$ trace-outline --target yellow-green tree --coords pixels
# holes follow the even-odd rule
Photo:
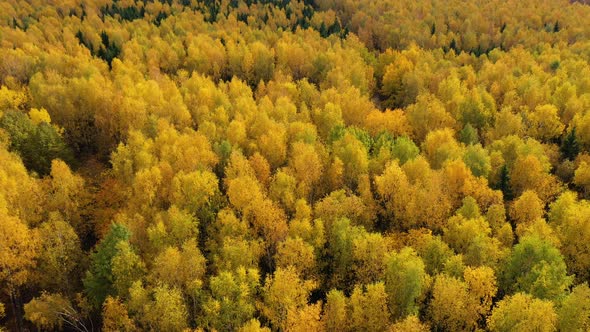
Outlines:
[[[491,331],[536,331],[556,331],[558,318],[554,308],[554,304],[551,301],[538,299],[526,293],[518,293],[506,297],[497,303],[487,321],[488,327]]]

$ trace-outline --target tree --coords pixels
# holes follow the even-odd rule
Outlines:
[[[473,145],[479,143],[479,137],[477,132],[475,128],[469,123],[467,123],[459,133],[459,141],[467,145]]]
[[[180,171],[173,177],[171,185],[171,202],[180,208],[185,210],[194,215],[208,208],[211,202],[218,191],[218,181],[216,177],[212,172],[206,171],[198,171],[187,173]]]
[[[384,132],[389,133],[395,136],[407,135],[411,134],[411,129],[405,113],[400,109],[391,110],[387,108],[384,112],[377,110],[370,111],[365,118],[364,125],[373,136]]]
[[[344,190],[338,190],[331,193],[315,204],[314,209],[314,216],[319,219],[322,219],[327,229],[330,229],[333,222],[340,218],[346,218],[356,225],[362,225],[369,226],[372,218],[371,212],[361,198],[355,195],[348,193]]]
[[[453,251],[446,242],[442,241],[441,236],[433,236],[429,233],[423,235],[421,234],[411,245],[416,251],[424,263],[424,270],[430,275],[435,275],[443,271],[445,262],[453,255]]]
[[[550,219],[552,225],[556,225],[556,231],[561,243],[560,251],[564,256],[568,271],[576,277],[576,281],[581,282],[587,281],[589,276],[590,256],[586,253],[589,246],[590,228],[588,222],[590,219],[590,204],[586,201],[577,201],[576,197],[571,193],[565,193],[558,200],[551,205]]]
[[[276,169],[285,163],[287,156],[287,134],[285,129],[282,124],[275,124],[274,128],[269,128],[265,133],[258,137],[257,144],[261,153],[267,160],[271,166],[272,169]]]
[[[491,316],[487,319],[488,327],[491,331],[497,332],[520,331],[537,331],[548,332],[557,330],[557,315],[555,312],[553,302],[546,300],[537,299],[530,295],[525,293],[517,293],[512,296],[508,296],[497,303],[492,312]]]
[[[503,255],[499,241],[491,236],[491,229],[489,225],[483,217],[479,217],[468,219],[461,216],[454,216],[449,219],[447,225],[444,229],[443,240],[453,249],[458,253],[462,254],[466,264],[477,266],[484,265],[495,266]]]
[[[190,292],[200,288],[205,271],[205,259],[198,248],[195,239],[189,239],[183,244],[181,249],[174,247],[169,247],[164,250],[155,257],[150,272],[150,276],[154,284],[162,284]]]
[[[270,191],[269,195],[272,200],[281,203],[281,205],[285,207],[286,211],[291,211],[294,209],[294,205],[299,195],[297,193],[297,181],[295,177],[287,172],[288,170],[281,169],[275,173],[272,179],[269,190]]]
[[[432,299],[428,307],[430,320],[433,327],[443,330],[456,331],[468,331],[476,328],[479,314],[473,298],[469,295],[468,286],[465,282],[455,278],[447,276],[443,274],[439,274],[435,279],[432,291]]]
[[[239,332],[269,332],[272,330],[266,327],[262,327],[260,323],[261,322],[254,318],[247,322],[238,329]]]
[[[523,124],[522,117],[518,113],[516,114],[512,111],[510,107],[504,107],[498,112],[495,117],[495,121],[493,126],[488,132],[488,136],[493,139],[497,140],[507,136],[516,135],[522,134],[523,130]]]
[[[413,102],[412,98],[417,96],[408,93],[411,87],[408,85],[404,79],[406,74],[412,72],[414,65],[404,54],[397,53],[393,62],[386,67],[383,76],[382,83],[381,94],[387,98],[385,104],[387,107],[394,108],[402,107],[410,104]]]
[[[43,292],[38,298],[34,298],[24,306],[25,312],[25,318],[37,326],[38,329],[50,330],[57,329],[63,329],[64,323],[75,329],[83,330],[86,328],[83,324],[82,319],[72,306],[69,300],[60,294],[51,294]]]
[[[582,161],[576,170],[574,174],[574,177],[573,182],[579,187],[583,189],[583,192],[587,195],[590,191],[590,165],[584,161]]]
[[[271,173],[270,166],[268,162],[260,153],[256,152],[251,156],[249,158],[249,163],[253,170],[256,177],[260,183],[263,187],[267,187],[270,180]]]
[[[462,198],[468,196],[475,198],[479,205],[484,208],[493,204],[501,202],[501,198],[500,193],[490,189],[485,178],[479,177],[475,177],[464,162],[460,160],[453,160],[445,164],[440,175],[440,179],[443,183],[441,185],[444,189],[443,193],[447,196],[452,209],[457,208],[461,203]],[[435,188],[428,188],[433,192]],[[429,198],[435,198],[431,196]]]
[[[153,291],[153,299],[144,306],[144,316],[140,319],[145,322],[145,327],[151,330],[178,332],[182,331],[188,327],[187,321],[188,317],[188,311],[180,290],[176,288],[171,288],[167,286],[158,286]]]
[[[479,316],[477,321],[481,321],[486,317],[487,317],[492,306],[492,302],[498,290],[495,274],[493,268],[485,266],[475,268],[469,267],[465,269],[463,277],[468,287],[469,296],[473,302],[472,309],[476,311]]]
[[[91,264],[83,281],[86,291],[95,307],[99,307],[108,295],[115,295],[115,291],[113,286],[112,261],[119,251],[117,247],[120,241],[129,241],[131,234],[126,226],[119,224],[113,224],[107,236],[97,245],[95,250],[91,255]]]
[[[496,104],[492,97],[485,90],[477,89],[472,89],[465,92],[465,95],[458,104],[458,117],[464,125],[470,124],[475,128],[481,129],[487,127],[495,111],[495,106]]]
[[[9,216],[4,201],[0,195],[0,223],[3,225],[0,228],[0,279],[2,286],[1,290],[11,298],[12,310],[15,320],[17,328],[22,329],[22,315],[20,309],[20,294],[19,289],[29,281],[36,264],[36,260],[39,254],[39,237],[37,231],[31,229],[16,217]]]
[[[587,330],[590,326],[590,289],[586,283],[584,283],[573,288],[571,293],[562,301],[561,306],[557,309],[558,319],[558,326],[560,331],[580,331]]]
[[[385,291],[384,283],[381,282],[373,284],[369,284],[364,287],[356,285],[349,299],[350,315],[350,326],[352,330],[359,331],[384,331],[389,324],[389,314],[387,308],[387,295]]]
[[[525,113],[525,123],[528,128],[528,134],[537,139],[543,141],[547,141],[559,137],[566,126],[561,121],[558,115],[558,110],[556,106],[549,104],[537,106],[533,112]]]
[[[334,155],[338,157],[344,164],[344,176],[345,184],[350,188],[356,188],[360,176],[367,173],[369,164],[367,148],[354,136],[350,133],[346,133],[343,138],[333,143],[333,147]]]
[[[121,302],[118,298],[113,298],[109,296],[106,299],[104,303],[103,302],[102,313],[103,321],[102,330],[106,332],[113,332],[117,331],[126,332],[131,332],[136,330],[133,320],[129,318],[127,308],[125,304]]]
[[[510,173],[510,183],[515,195],[519,195],[528,190],[534,190],[542,201],[546,202],[557,195],[561,190],[560,185],[556,178],[545,170],[540,160],[535,155],[528,155],[517,158]]]
[[[420,150],[412,140],[406,136],[400,136],[395,139],[391,148],[392,157],[398,159],[400,165],[402,165],[409,160],[415,159],[419,154]]]
[[[463,156],[463,160],[465,164],[471,171],[474,176],[487,178],[491,170],[491,160],[487,151],[479,144],[471,145],[467,147]]]
[[[522,292],[526,292],[540,299],[558,300],[564,297],[567,289],[572,283],[573,277],[567,275],[566,265],[560,252],[550,243],[541,239],[536,235],[532,235],[521,238],[520,243],[516,245],[504,265],[504,270],[500,283],[504,291],[509,293]]]
[[[297,142],[293,144],[291,151],[291,157],[289,161],[290,166],[294,169],[295,176],[298,181],[298,191],[302,197],[307,197],[316,190],[314,187],[321,178],[323,170],[323,165],[321,160],[315,149],[312,145]]]
[[[287,319],[287,326],[286,330],[296,332],[317,331],[321,332],[326,331],[324,323],[321,319],[322,302],[319,302],[311,305],[306,305],[302,308],[295,311],[289,311]]]
[[[440,129],[429,132],[422,145],[422,151],[433,169],[440,169],[446,161],[450,160],[459,159],[462,153],[462,149],[461,148],[455,139],[453,131],[449,128],[443,128],[445,129]]]
[[[417,142],[421,142],[425,139],[429,132],[440,130],[446,128],[455,128],[456,122],[450,114],[446,111],[444,106],[441,101],[434,96],[429,94],[420,94],[417,99],[415,104],[409,106],[407,110],[407,116],[410,126],[413,130],[413,137]]]
[[[84,220],[88,203],[89,195],[85,187],[85,182],[82,177],[72,172],[68,165],[62,160],[56,159],[51,162],[51,167],[50,178],[45,180],[44,188],[47,198],[47,210],[58,212],[61,214],[65,221],[71,224],[80,236],[85,237],[91,230],[92,224]]]
[[[39,183],[35,177],[29,175],[20,158],[16,154],[8,152],[5,144],[0,140],[0,213],[17,217],[20,221],[29,225],[35,225],[42,221],[43,214],[42,208],[39,203],[43,201],[43,197]]]
[[[5,129],[11,138],[11,150],[18,152],[27,168],[36,172],[41,175],[45,175],[50,172],[52,159],[60,159],[72,164],[74,160],[71,149],[67,145],[56,127],[52,125],[47,121],[41,121],[36,123],[24,113],[15,111],[9,111],[0,118],[0,128]],[[35,111],[32,116],[35,117]]]
[[[440,230],[451,209],[449,196],[443,187],[442,178],[439,173],[433,171],[424,159],[420,157],[404,164],[403,169],[394,161],[387,166],[382,175],[375,177],[376,191],[385,208],[380,211],[387,222],[388,227],[404,230],[420,227],[428,227],[432,229]]]
[[[231,204],[240,211],[244,210],[252,204],[252,202],[259,202],[264,197],[262,191],[258,182],[255,178],[247,176],[241,176],[234,179],[227,180],[227,195]]]
[[[428,282],[428,276],[425,271],[425,266],[421,259],[416,254],[413,249],[406,247],[398,253],[391,253],[385,259],[385,289],[387,293],[389,310],[391,317],[395,320],[403,318],[410,315],[416,315],[418,312],[420,296],[421,298]]]
[[[153,249],[154,253],[159,252],[168,247],[181,247],[187,241],[192,238],[198,238],[199,232],[199,222],[197,218],[186,210],[179,209],[176,205],[172,205],[167,211],[159,213],[154,217],[153,224],[147,228],[147,236]]]
[[[186,62],[187,66],[190,70],[209,75],[216,80],[220,79],[222,72],[226,69],[227,61],[226,51],[224,46],[219,39],[213,39],[209,36],[205,34],[198,34],[192,38],[187,48],[187,55]]]
[[[279,207],[271,199],[264,199],[260,201],[254,202],[244,214],[244,219],[250,222],[254,231],[265,239],[268,245],[267,252],[270,259],[271,249],[275,248],[278,243],[286,238],[288,230],[287,218],[284,211]]]
[[[340,106],[331,102],[325,104],[323,109],[314,109],[312,113],[313,117],[313,121],[317,128],[318,133],[323,139],[327,139],[332,131],[336,128],[345,125],[342,116],[342,110]]]
[[[301,280],[297,272],[291,267],[285,268],[277,268],[273,275],[266,278],[263,289],[263,302],[260,308],[264,316],[267,317],[275,328],[286,329],[287,325],[287,317],[289,312],[303,308],[307,303],[310,292],[315,286],[314,282],[306,280]]]
[[[416,315],[411,315],[406,317],[406,318],[402,320],[397,322],[390,327],[388,331],[391,332],[425,332],[430,331],[430,327],[426,324],[421,322]]]
[[[326,303],[324,310],[323,318],[327,331],[346,331],[350,330],[350,326],[348,322],[347,305],[347,299],[343,292],[335,289],[331,289],[328,293],[326,297],[327,298]]]
[[[415,189],[411,185],[406,175],[398,164],[395,161],[386,167],[382,175],[375,177],[376,190],[385,206],[386,213],[397,220],[402,228],[410,228],[414,226],[416,222],[412,216],[412,204],[414,203]]]
[[[310,244],[306,242],[300,237],[289,237],[279,244],[275,258],[277,267],[281,267],[285,268],[288,266],[293,266],[300,275],[304,277],[314,277],[317,272],[317,266],[315,252],[315,248]]]
[[[234,272],[225,271],[216,276],[211,277],[210,282],[211,296],[205,300],[203,307],[205,312],[204,325],[212,329],[216,329],[220,331],[230,331],[242,326],[252,319],[255,311],[255,299],[259,286],[259,274],[257,270],[240,267]]]
[[[135,253],[133,249],[127,241],[119,241],[116,246],[117,253],[111,260],[112,281],[115,292],[120,298],[128,298],[129,289],[135,281],[140,280],[145,275],[146,269],[145,265],[139,256]]]
[[[580,146],[577,139],[576,132],[576,127],[573,127],[562,140],[560,151],[563,159],[574,160],[580,152]]]
[[[373,233],[363,232],[357,237],[352,239],[352,243],[353,269],[356,281],[360,284],[367,284],[376,282],[382,279],[384,268],[383,259],[388,249],[388,244],[385,238],[379,233]]]
[[[364,228],[357,226],[352,226],[350,220],[342,218],[335,221],[331,226],[327,233],[327,254],[330,259],[328,264],[330,271],[330,277],[328,280],[328,285],[342,289],[351,290],[353,286],[354,274],[355,271],[349,267],[353,265],[354,259],[354,249],[355,240],[362,238],[366,232]]]
[[[60,215],[55,214],[50,214],[50,220],[42,224],[39,228],[39,232],[40,246],[37,270],[38,279],[41,287],[45,290],[51,290],[65,292],[73,290],[77,285],[72,283],[75,279],[75,274],[83,257],[83,253],[80,246],[80,241],[77,235],[73,229],[69,224],[62,220]]]
[[[537,220],[542,218],[544,213],[544,207],[542,202],[535,193],[534,191],[527,190],[518,198],[512,204],[510,211],[510,215],[517,227],[517,232],[522,232],[522,230]]]
[[[16,89],[11,89],[4,85],[0,85],[0,108],[4,110],[13,110],[22,109],[27,101],[27,96],[25,91],[20,91]]]

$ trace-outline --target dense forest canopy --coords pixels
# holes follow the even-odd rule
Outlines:
[[[411,0],[4,0],[0,2],[0,326],[0,330],[143,331],[590,331],[590,8],[583,1]]]

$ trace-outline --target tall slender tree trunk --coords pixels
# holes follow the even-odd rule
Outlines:
[[[18,291],[19,290],[12,290],[10,293],[11,304],[16,328],[17,328],[17,331],[21,332],[23,331],[22,316],[20,308],[20,295]]]

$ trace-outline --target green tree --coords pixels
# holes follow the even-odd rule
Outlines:
[[[329,259],[330,276],[329,280],[329,284],[334,287],[339,287],[348,290],[352,289],[352,280],[354,280],[354,272],[351,268],[354,258],[354,252],[353,248],[355,240],[361,238],[366,231],[362,227],[352,226],[348,219],[342,218],[335,221],[328,233],[328,237],[327,241],[328,247],[327,251]]]
[[[385,260],[385,287],[388,297],[388,302],[389,310],[392,318],[397,319],[403,318],[409,315],[417,315],[419,306],[419,299],[425,290],[428,280],[428,276],[425,271],[425,266],[421,258],[417,256],[413,249],[406,247],[398,253],[390,253]]]
[[[514,197],[513,194],[512,188],[511,186],[510,175],[509,171],[506,165],[501,166],[499,183],[497,184],[497,188],[502,191],[504,199],[506,200],[510,200]]]
[[[459,133],[459,141],[467,145],[477,144],[479,141],[479,137],[477,131],[471,124],[472,123],[467,123]]]
[[[567,275],[566,265],[563,257],[559,251],[550,243],[540,238],[536,235],[532,235],[521,238],[520,243],[516,245],[504,265],[504,271],[502,275],[501,282],[503,290],[509,293],[520,292],[526,292],[538,298],[542,299],[557,300],[561,299],[566,295],[566,291],[573,281],[573,277]]]
[[[391,148],[392,157],[398,159],[400,165],[403,165],[406,161],[414,159],[418,156],[420,151],[418,147],[411,139],[406,136],[402,136],[395,139]]]
[[[74,157],[72,152],[58,131],[56,127],[46,122],[41,122],[36,124],[24,113],[16,111],[9,111],[0,117],[0,128],[4,129],[10,135],[11,139],[10,149],[17,152],[21,157],[25,165],[28,169],[36,172],[41,175],[47,175],[51,169],[51,163],[53,159],[60,159],[70,164],[74,163]]]
[[[574,160],[580,152],[580,146],[577,139],[576,132],[576,127],[573,127],[571,131],[569,131],[562,140],[561,144],[560,149],[561,154],[564,159]]]
[[[487,151],[479,144],[475,144],[467,147],[463,155],[463,160],[465,164],[471,171],[474,176],[487,178],[491,170],[491,160],[489,156]]]
[[[131,235],[127,227],[121,224],[113,224],[109,232],[101,242],[97,246],[95,250],[91,255],[91,263],[89,268],[83,281],[86,290],[91,300],[92,304],[96,307],[100,306],[108,295],[115,296],[115,290],[113,284],[113,280],[112,262],[114,257],[119,253],[118,244],[122,241],[128,241]]]

